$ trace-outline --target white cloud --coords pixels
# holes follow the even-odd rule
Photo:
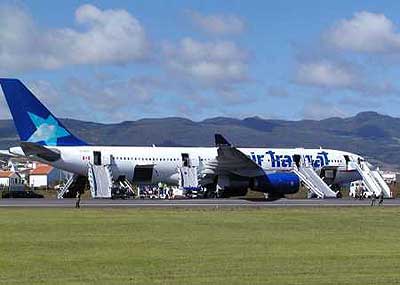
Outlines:
[[[377,14],[363,11],[361,12],[355,13],[351,19],[343,19],[336,23],[332,28],[328,30],[324,38],[328,43],[338,49],[347,50],[358,52],[400,52],[400,33],[397,32],[394,23],[383,14]]]
[[[356,92],[359,95],[364,95],[372,97],[381,96],[397,96],[399,92],[398,88],[388,80],[382,79],[378,81],[370,79],[366,74],[366,71],[357,64],[335,60],[317,59],[315,60],[299,62],[296,71],[295,82],[302,85],[321,88],[332,91],[335,90],[344,90]]]
[[[190,11],[189,15],[196,27],[207,33],[217,35],[229,35],[238,34],[242,33],[245,29],[245,24],[243,20],[237,16],[233,15],[204,15],[194,11]]]
[[[352,88],[358,84],[358,79],[355,73],[349,68],[347,66],[330,61],[326,60],[315,61],[305,62],[299,63],[297,70],[296,78],[296,82],[306,85],[310,85],[319,87],[336,88]]]
[[[238,47],[235,43],[228,41],[200,42],[190,38],[184,38],[177,44],[164,44],[164,52],[168,68],[180,75],[185,76],[190,80],[194,80],[202,84],[209,86],[216,86],[226,84],[230,84],[244,81],[248,79],[248,74],[247,53]]]
[[[101,10],[94,5],[81,5],[76,11],[75,16],[76,23],[82,27],[78,29],[65,28],[57,29],[46,29],[39,27],[25,10],[14,6],[0,6],[0,72],[21,71],[33,69],[55,69],[66,65],[79,64],[119,64],[143,60],[148,56],[149,43],[144,30],[139,21],[125,10]]]
[[[26,83],[28,87],[38,98],[55,116],[63,118],[73,118],[92,121],[103,122],[118,122],[127,120],[136,119],[140,116],[152,116],[160,105],[153,103],[164,86],[164,83],[151,77],[145,76],[137,76],[124,80],[117,80],[115,77],[105,81],[93,79],[91,80],[74,77],[66,79],[59,85],[55,85],[50,82],[41,80],[28,81]],[[8,116],[9,112],[0,99],[0,109]]]
[[[62,103],[65,102],[58,90],[49,82],[44,80],[33,80],[35,81],[30,81],[26,82],[27,86],[31,91],[41,102],[45,102],[45,105],[50,109],[62,109],[66,105]],[[66,112],[65,114],[62,115],[66,115]]]
[[[101,82],[91,81],[92,82],[76,78],[72,78],[68,80],[65,92],[70,94],[84,101],[86,106],[90,106],[97,109],[100,113],[104,111],[111,113],[120,109],[129,108],[139,108],[151,103],[154,98],[154,91],[160,88],[161,83],[151,78],[143,76],[144,77],[136,77],[125,80],[112,80],[105,83]],[[127,104],[127,102],[131,102],[133,104]]]

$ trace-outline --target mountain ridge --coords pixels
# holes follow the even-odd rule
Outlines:
[[[160,146],[212,146],[214,142],[214,133],[221,133],[236,146],[249,147],[319,147],[339,149],[356,153],[371,158],[382,166],[400,169],[400,118],[393,117],[369,111],[360,113],[352,117],[344,118],[335,117],[318,120],[305,120],[289,121],[274,119],[264,119],[256,116],[241,119],[225,117],[217,117],[196,121],[185,118],[176,117],[160,118],[144,118],[139,120],[108,124],[65,118],[61,120],[66,127],[76,135],[91,144],[98,145],[110,145],[149,146],[154,144]],[[12,120],[0,120],[0,148],[4,149],[18,144],[18,138]]]

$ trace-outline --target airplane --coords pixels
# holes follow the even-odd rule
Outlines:
[[[242,196],[249,189],[264,193],[274,199],[298,192],[300,185],[300,181],[318,179],[311,175],[299,173],[298,168],[306,165],[322,177],[324,182],[336,189],[341,185],[362,179],[359,172],[352,162],[365,160],[357,154],[332,149],[276,148],[261,147],[257,148],[241,148],[233,146],[220,134],[215,135],[215,147],[170,147],[104,146],[91,145],[72,134],[33,94],[20,80],[3,78],[0,83],[20,139],[20,146],[8,149],[10,155],[23,156],[49,164],[57,168],[83,176],[88,176],[88,167],[92,165],[112,165],[114,178],[125,178],[135,184],[156,184],[160,182],[172,185],[178,185],[181,178],[179,170],[183,166],[196,167],[200,185],[206,189],[208,193],[217,193],[217,197]]]

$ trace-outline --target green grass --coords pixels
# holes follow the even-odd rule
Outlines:
[[[0,209],[0,284],[205,284],[394,284],[400,282],[400,208],[367,208],[289,208],[249,210],[242,209],[208,210],[167,210],[106,209],[102,210],[86,209]]]

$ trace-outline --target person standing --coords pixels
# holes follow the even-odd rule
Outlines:
[[[75,208],[80,208],[81,194],[81,193],[78,189],[76,196],[76,203]]]
[[[371,196],[371,206],[370,204],[371,207],[375,205],[376,199],[376,195],[374,191]]]
[[[356,192],[357,194],[356,193],[356,198],[361,200],[362,198],[362,191],[361,184],[358,184]]]
[[[384,195],[383,196],[383,192],[382,190],[379,196],[379,201],[378,205],[380,206],[383,205]]]

